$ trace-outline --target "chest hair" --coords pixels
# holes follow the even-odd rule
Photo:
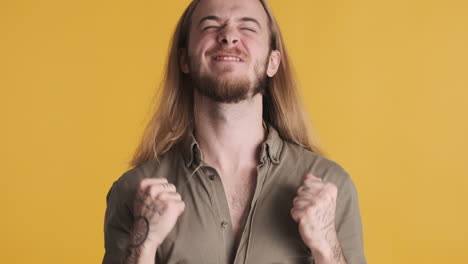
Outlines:
[[[238,238],[241,234],[242,230],[249,212],[252,199],[255,191],[256,183],[256,174],[254,175],[249,175],[249,177],[245,177],[242,181],[238,181],[237,184],[232,183],[226,186],[226,193],[230,212],[233,230]]]

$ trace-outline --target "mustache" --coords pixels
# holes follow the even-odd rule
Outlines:
[[[218,53],[225,53],[237,56],[243,59],[246,57],[244,53],[239,49],[235,47],[233,48],[216,48],[207,52],[208,57],[209,56],[212,56]]]

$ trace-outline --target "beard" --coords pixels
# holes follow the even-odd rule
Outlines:
[[[190,68],[190,79],[195,90],[205,97],[209,98],[218,103],[236,103],[250,98],[258,94],[263,95],[267,86],[266,65],[256,64],[254,68],[255,73],[253,81],[246,77],[227,77],[222,75],[216,76],[211,76],[201,73],[195,69],[200,67],[193,67],[189,62]]]

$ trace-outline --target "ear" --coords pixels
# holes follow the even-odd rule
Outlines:
[[[182,72],[186,74],[190,73],[189,72],[188,60],[187,55],[187,51],[185,48],[181,48],[180,50],[179,48],[179,66]]]
[[[277,72],[279,68],[281,60],[281,55],[280,51],[276,50],[274,50],[270,53],[269,58],[269,60],[267,69],[266,73],[268,77],[273,77]]]

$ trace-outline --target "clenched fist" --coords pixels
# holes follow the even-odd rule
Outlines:
[[[299,225],[299,230],[301,237],[304,242],[316,257],[324,259],[339,259],[343,258],[341,248],[338,241],[335,226],[335,216],[337,193],[337,187],[333,184],[324,182],[320,179],[309,173],[305,177],[302,185],[298,190],[297,195],[293,201],[293,207],[291,211],[291,216]]]
[[[148,178],[142,180],[139,185],[136,194],[134,202],[134,213],[135,219],[132,233],[130,239],[130,259],[138,260],[144,248],[150,259],[154,260],[153,256],[158,248],[175,225],[178,218],[184,210],[185,206],[179,193],[176,192],[176,187],[172,184],[168,183],[167,179],[163,178]],[[129,261],[126,263],[134,263],[134,261]]]

